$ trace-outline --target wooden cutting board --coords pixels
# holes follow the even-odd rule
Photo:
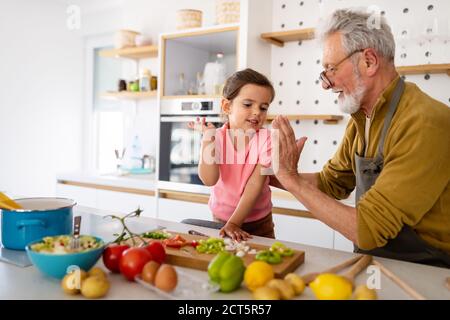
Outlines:
[[[215,256],[215,254],[210,254],[198,253],[192,246],[186,246],[182,249],[166,248],[167,259],[167,263],[183,267],[191,268],[206,271],[210,262]],[[294,271],[304,262],[305,252],[303,251],[294,250],[294,255],[290,257],[283,257],[282,263],[272,265],[276,278],[282,278],[287,274]],[[205,237],[175,232],[167,231],[174,236],[178,234],[188,241],[204,239],[208,239]],[[256,249],[258,251],[268,249],[271,247],[258,244],[255,244],[247,241],[247,245],[252,249]],[[255,255],[249,254],[248,253],[242,258],[246,267],[252,262],[255,261]]]

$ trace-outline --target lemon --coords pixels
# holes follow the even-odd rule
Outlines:
[[[318,300],[342,300],[349,299],[352,294],[352,284],[348,280],[341,276],[327,273],[317,276],[315,280],[309,285]]]
[[[266,262],[262,261],[255,261],[247,266],[244,276],[244,282],[247,287],[250,291],[254,291],[256,289],[265,285],[269,281],[274,278],[274,272],[272,266]]]

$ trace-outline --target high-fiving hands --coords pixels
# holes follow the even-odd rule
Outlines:
[[[275,173],[277,179],[285,188],[298,177],[298,164],[302,150],[307,139],[307,137],[302,137],[296,141],[294,131],[286,117],[282,116],[277,116],[272,123],[272,128],[278,130],[279,144],[279,162],[278,169]]]

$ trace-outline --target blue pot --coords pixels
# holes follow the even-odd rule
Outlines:
[[[26,245],[31,242],[42,238],[46,236],[52,236],[72,233],[72,227],[73,207],[76,203],[72,200],[63,198],[27,198],[23,199],[14,199],[25,209],[9,210],[2,210],[1,225],[1,240],[4,247],[8,249],[21,250],[25,250]]]

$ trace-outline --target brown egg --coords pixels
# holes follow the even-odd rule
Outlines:
[[[156,274],[155,281],[155,286],[160,289],[165,291],[168,292],[172,291],[176,286],[177,284],[177,274],[175,269],[170,265],[166,264],[162,264],[158,270]]]
[[[155,280],[156,274],[160,266],[160,264],[155,261],[152,260],[152,261],[146,263],[143,268],[141,275],[142,280],[143,280],[148,283],[153,284],[154,284]]]

